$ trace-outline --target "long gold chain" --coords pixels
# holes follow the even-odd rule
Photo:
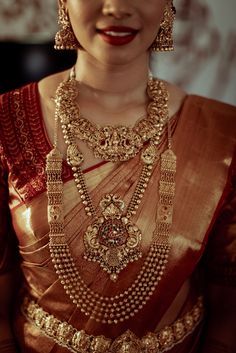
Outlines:
[[[142,153],[143,167],[136,188],[126,211],[124,202],[118,195],[108,194],[103,197],[100,203],[101,211],[101,215],[97,214],[89,194],[80,165],[83,161],[83,157],[76,143],[76,136],[71,128],[73,119],[73,113],[66,125],[64,117],[70,112],[75,110],[76,106],[75,101],[70,97],[76,97],[76,86],[78,82],[71,78],[70,80],[63,82],[59,87],[56,94],[56,112],[57,120],[61,120],[62,127],[65,141],[68,146],[67,151],[67,162],[71,166],[74,173],[75,182],[81,198],[85,206],[85,213],[93,218],[93,222],[87,229],[84,235],[85,259],[99,263],[102,269],[110,275],[111,280],[116,281],[120,272],[131,262],[136,261],[142,257],[141,246],[142,234],[136,225],[132,223],[131,216],[135,215],[148,184],[155,161],[156,157],[156,148],[154,144],[158,145],[163,130],[163,126],[168,120],[167,102],[168,98],[168,94],[166,90],[159,91],[160,95],[152,94],[160,86],[157,80],[150,79],[148,83],[148,91],[152,101],[149,105],[158,103],[160,112],[165,114],[160,119],[154,135],[152,144]]]
[[[168,254],[170,249],[169,240],[169,234],[172,221],[173,202],[175,187],[174,179],[176,168],[176,158],[172,151],[169,142],[169,147],[161,156],[161,171],[159,189],[159,193],[160,201],[157,214],[157,226],[155,230],[149,252],[139,273],[130,287],[114,296],[103,296],[89,288],[82,278],[76,266],[65,237],[64,230],[63,199],[63,183],[61,178],[62,168],[62,157],[59,151],[55,148],[51,151],[47,157],[47,165],[46,169],[47,175],[48,207],[48,218],[50,229],[50,248],[52,260],[57,274],[66,292],[74,303],[86,315],[99,322],[111,324],[125,321],[140,311],[150,298],[154,292],[163,274],[167,262]],[[143,168],[133,196],[127,208],[125,218],[129,219],[136,213],[151,176],[153,168],[157,159],[157,146],[160,140],[160,133],[142,153]],[[66,141],[68,145],[68,149],[76,149],[75,158],[69,153],[69,162],[73,170],[76,184],[87,214],[89,217],[97,217],[96,212],[89,194],[80,165],[83,159],[80,152],[75,144],[74,137],[65,133]],[[61,96],[57,94],[56,105],[60,107],[61,101]],[[56,113],[55,117],[57,122],[61,111],[56,109]],[[61,92],[61,85],[58,91]]]

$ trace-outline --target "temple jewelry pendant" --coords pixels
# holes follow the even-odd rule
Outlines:
[[[109,274],[112,281],[116,281],[121,270],[125,268],[129,263],[141,258],[142,254],[140,247],[142,236],[141,232],[137,226],[133,224],[123,213],[125,206],[124,201],[119,198],[119,196],[111,194],[106,194],[100,202],[100,206],[102,210],[102,216],[94,221],[92,225],[89,225],[84,235],[84,243],[85,249],[84,258],[89,261],[98,262],[103,270]]]

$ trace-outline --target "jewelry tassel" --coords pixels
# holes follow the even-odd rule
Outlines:
[[[48,218],[50,230],[50,246],[66,244],[64,234],[64,225],[63,206],[63,184],[61,179],[61,175],[62,157],[60,152],[55,148],[47,155],[46,169],[47,179],[48,208]]]
[[[63,202],[63,183],[61,175],[62,171],[62,155],[57,147],[58,141],[58,117],[56,113],[55,119],[54,140],[54,147],[49,153],[46,158],[46,167],[47,185],[48,207],[48,220],[50,231],[49,235],[50,239],[49,247],[56,246],[65,245],[66,243],[64,232],[64,225]]]
[[[165,239],[165,243],[169,243],[169,236],[170,228],[172,224],[173,208],[173,204],[175,193],[175,179],[177,164],[177,159],[172,149],[171,133],[170,128],[170,124],[168,120],[167,130],[168,136],[168,148],[161,155],[160,177],[159,188],[159,204],[157,212],[157,227],[155,231],[157,237],[161,239]]]

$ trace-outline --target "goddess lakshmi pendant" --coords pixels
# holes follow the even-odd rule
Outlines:
[[[103,270],[109,274],[112,281],[116,281],[121,270],[125,268],[129,263],[139,259],[142,255],[140,248],[142,236],[141,232],[137,226],[131,222],[123,212],[125,205],[124,201],[119,198],[119,196],[111,194],[106,194],[100,202],[100,206],[102,210],[102,216],[98,218],[90,225],[88,227],[84,235],[84,243],[85,249],[84,258],[89,261],[98,262]]]

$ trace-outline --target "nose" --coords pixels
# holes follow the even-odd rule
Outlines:
[[[117,19],[121,19],[125,17],[128,17],[132,15],[132,9],[129,0],[105,0],[103,6],[103,10],[102,8],[103,15],[107,16],[111,16]]]

